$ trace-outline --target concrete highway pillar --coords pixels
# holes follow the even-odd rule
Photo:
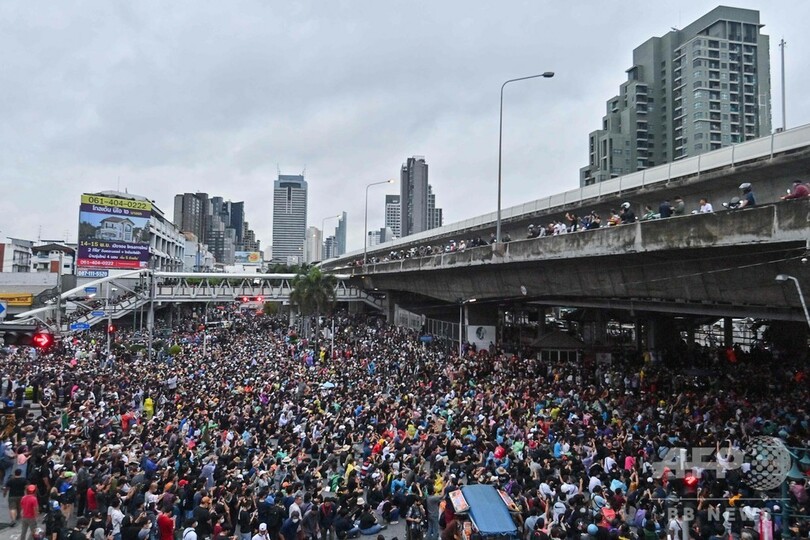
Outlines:
[[[654,314],[649,317],[647,321],[647,348],[656,360],[661,360],[660,353],[666,350],[675,350],[680,340],[680,334],[673,318],[662,314]]]
[[[607,342],[607,320],[601,310],[591,310],[594,314],[593,318],[582,323],[583,338],[586,344],[591,345],[605,345]]]
[[[733,346],[733,325],[731,317],[723,317],[724,342],[724,346],[729,347]]]

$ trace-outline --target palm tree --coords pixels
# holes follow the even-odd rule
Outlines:
[[[316,315],[316,336],[319,332],[319,320],[320,314],[328,310],[335,303],[335,290],[338,280],[332,275],[322,273],[318,267],[312,267],[307,271],[303,271],[293,278],[290,300],[292,304],[298,307],[299,312],[304,318],[305,334],[308,334],[309,326],[309,316]]]

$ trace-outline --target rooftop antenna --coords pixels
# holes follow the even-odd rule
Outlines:
[[[306,170],[306,165],[305,165],[302,171],[301,176],[305,176]]]
[[[277,162],[277,172],[280,177],[281,175],[281,171],[280,166]]]
[[[117,187],[117,191],[120,192],[120,175],[118,176]]]
[[[782,118],[782,127],[783,131],[787,129],[786,124],[786,105],[785,82],[785,47],[788,43],[783,39],[781,39],[779,44],[781,55],[781,78]]]

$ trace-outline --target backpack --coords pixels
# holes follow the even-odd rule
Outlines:
[[[273,505],[268,509],[267,516],[267,526],[269,530],[276,530],[281,528],[282,522],[282,515],[280,510],[277,505]]]

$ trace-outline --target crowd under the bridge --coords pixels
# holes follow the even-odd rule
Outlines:
[[[786,499],[778,492],[753,489],[745,467],[720,475],[701,467],[680,478],[671,473],[657,474],[654,465],[670,448],[719,445],[745,448],[755,436],[775,436],[791,447],[810,446],[806,358],[760,350],[749,353],[704,348],[689,355],[680,350],[666,352],[662,363],[652,364],[639,354],[616,356],[613,364],[541,362],[526,350],[517,355],[465,346],[463,352],[420,340],[417,333],[362,316],[337,318],[334,343],[305,341],[281,318],[211,309],[209,318],[231,318],[233,326],[205,332],[199,316],[181,318],[165,342],[181,349],[147,360],[132,334],[120,331],[112,354],[104,354],[102,334],[82,334],[52,353],[35,358],[25,349],[3,351],[2,391],[10,401],[2,457],[12,509],[30,486],[44,517],[37,521],[15,514],[25,527],[43,526],[52,539],[174,540],[245,539],[321,540],[379,534],[383,527],[402,528],[409,539],[459,539],[461,533],[447,495],[465,483],[491,483],[510,494],[516,505],[512,514],[523,539],[617,539],[780,537],[784,505],[790,507],[789,528],[796,537],[810,538],[807,483],[802,479],[792,481]],[[31,387],[41,415],[26,408],[25,387]]]

